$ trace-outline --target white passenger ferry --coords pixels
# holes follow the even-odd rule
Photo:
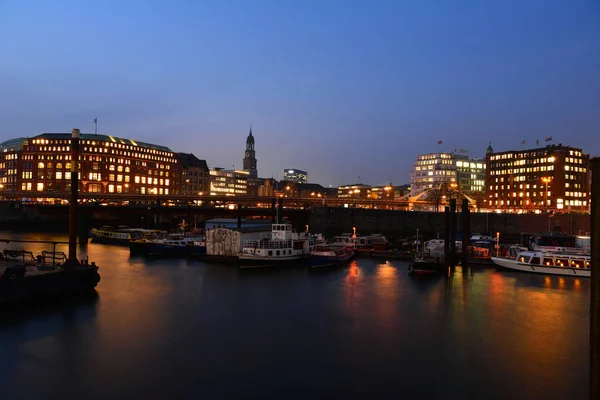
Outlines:
[[[292,226],[289,224],[272,224],[272,230],[270,236],[262,238],[258,240],[248,240],[244,242],[242,250],[238,255],[240,262],[244,265],[264,264],[269,265],[276,265],[286,263],[293,263],[303,259],[308,259],[310,252],[310,243],[308,233],[304,232],[299,234],[292,231]]]
[[[590,277],[591,273],[591,257],[583,254],[557,253],[537,251],[523,251],[518,253],[514,259],[510,258],[492,257],[492,261],[497,265],[505,268],[519,271],[555,275],[564,275],[582,277]]]

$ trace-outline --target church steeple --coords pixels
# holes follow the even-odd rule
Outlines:
[[[252,133],[252,127],[250,124],[250,130],[248,136],[246,140],[246,145],[245,156],[243,160],[243,169],[251,174],[248,176],[251,178],[258,178],[257,171],[257,161],[255,155],[255,141],[254,137]]]

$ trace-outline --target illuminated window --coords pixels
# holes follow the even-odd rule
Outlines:
[[[56,171],[55,178],[56,176],[56,180],[61,180],[63,177],[63,172],[61,171]]]
[[[43,191],[44,189],[44,183],[40,182],[41,183],[37,183],[37,191]]]
[[[44,164],[43,162],[39,162],[38,164],[38,168],[41,169],[43,169],[45,165]]]
[[[110,185],[109,183],[108,188],[109,193],[114,193],[115,189],[115,185],[111,184]]]
[[[140,183],[140,178],[139,176],[135,176],[134,180],[136,184],[137,183]]]

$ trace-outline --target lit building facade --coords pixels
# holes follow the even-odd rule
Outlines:
[[[166,195],[175,193],[178,187],[174,173],[177,163],[173,153],[169,148],[106,135],[88,134],[80,134],[79,175],[79,190],[84,193],[128,193],[154,195]],[[15,139],[0,144],[0,179],[3,191],[22,192],[26,194],[31,191],[31,197],[42,200],[52,197],[52,193],[64,193],[70,191],[71,165],[71,133],[46,133],[30,138]]]
[[[589,155],[583,154],[581,149],[565,146],[558,144],[534,149],[494,153],[490,145],[486,159],[487,168],[486,179],[486,208],[494,210],[500,210],[512,212],[571,211],[585,212],[589,211]]]
[[[437,188],[445,184],[457,183],[458,178],[458,172],[456,166],[457,161],[467,162],[469,156],[451,153],[431,153],[417,156],[417,160],[411,172],[411,192],[431,188]]]
[[[221,168],[210,169],[210,195],[241,196],[246,196],[248,189],[248,178],[250,174],[248,171],[242,170],[225,170]]]
[[[284,169],[284,180],[287,181],[291,181],[297,183],[304,184],[308,183],[307,173],[308,172],[297,169]]]
[[[353,198],[366,199],[370,197],[371,193],[371,186],[362,184],[356,184],[350,185],[339,186],[337,192],[337,198]]]
[[[389,185],[384,185],[386,186],[373,186],[370,190],[370,195],[369,197],[374,199],[389,200],[393,200],[395,196],[395,191],[393,186]]]
[[[473,195],[484,194],[485,190],[486,168],[486,164],[484,159],[468,159],[466,160],[455,160],[457,175],[458,190],[468,195]]]
[[[190,153],[175,153],[175,157],[178,161],[176,171],[176,175],[179,180],[179,189],[177,194],[190,195],[200,195],[208,194],[210,187],[209,170],[206,161],[199,159],[194,155]]]

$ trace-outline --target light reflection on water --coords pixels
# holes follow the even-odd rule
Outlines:
[[[507,399],[515,398],[573,399],[587,398],[589,280],[455,267],[447,278],[419,279],[408,276],[406,262],[359,259],[342,268],[313,274],[302,269],[241,272],[233,267],[180,260],[147,260],[129,257],[128,248],[103,245],[89,245],[80,255],[98,263],[102,278],[95,298],[83,300],[75,305],[57,304],[16,315],[4,315],[0,327],[0,398],[24,397],[107,398],[126,393],[130,396],[151,398],[296,397],[325,397],[466,398]],[[27,234],[20,237],[39,240],[50,239],[48,235]],[[25,245],[36,251],[48,248]]]

